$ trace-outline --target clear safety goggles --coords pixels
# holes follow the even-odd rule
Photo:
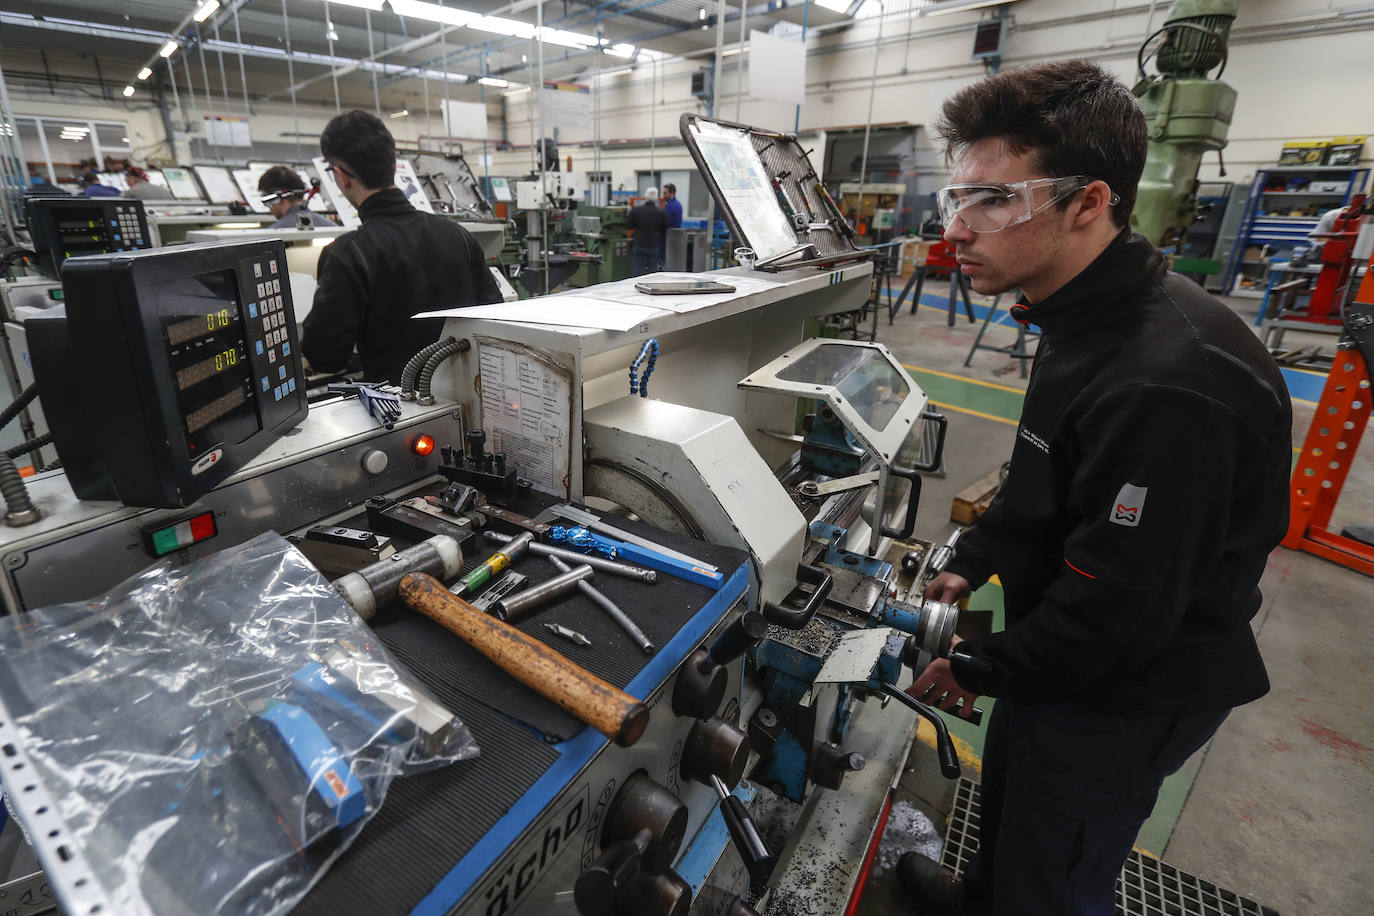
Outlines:
[[[1056,203],[1094,183],[1097,179],[1086,176],[1069,176],[1058,178],[1044,178],[1006,184],[955,184],[940,189],[936,195],[942,222],[947,228],[957,216],[972,232],[984,233],[995,232],[1027,221]],[[1120,202],[1120,196],[1113,193],[1109,202],[1114,205]],[[1036,193],[1042,189],[1049,189],[1049,197]]]

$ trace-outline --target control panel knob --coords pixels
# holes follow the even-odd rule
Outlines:
[[[650,831],[646,828],[640,830],[633,838],[612,844],[599,858],[580,875],[574,886],[574,901],[581,916],[614,916],[616,898],[624,892],[639,873],[642,855],[652,841]]]
[[[727,907],[725,912],[725,916],[760,916],[759,911],[741,898],[736,896]]]
[[[684,838],[688,820],[688,807],[667,789],[640,771],[630,776],[611,804],[601,836],[601,846],[608,849],[618,842],[632,839],[642,830],[648,829],[651,839],[641,857],[644,870],[661,873],[670,866]]]
[[[389,457],[384,451],[377,449],[368,449],[363,454],[361,460],[361,466],[368,474],[377,475],[385,471],[389,463]]]
[[[632,879],[627,890],[616,903],[615,916],[687,916],[692,904],[692,887],[682,878],[670,869],[666,869],[662,874],[640,873]]]
[[[737,785],[748,761],[749,740],[746,734],[724,719],[716,717],[706,720],[697,720],[688,734],[682,755],[681,772],[683,778],[710,785],[712,777],[718,777],[730,787]]]
[[[674,687],[672,698],[672,709],[676,715],[696,719],[705,719],[715,715],[724,697],[728,679],[728,672],[723,666],[715,663],[706,650],[699,648],[691,654],[679,671]]]

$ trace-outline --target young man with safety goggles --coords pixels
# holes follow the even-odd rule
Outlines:
[[[1071,61],[1004,71],[959,92],[944,104],[938,130],[955,170],[936,199],[961,269],[980,294],[1021,290],[1013,316],[1042,329],[1006,483],[980,522],[959,541],[955,557],[924,596],[953,602],[997,573],[1004,589],[1005,629],[988,637],[963,642],[920,674],[908,692],[948,710],[982,695],[997,697],[984,745],[979,851],[961,879],[914,852],[902,857],[897,874],[922,913],[1111,916],[1116,879],[1165,777],[1211,737],[1231,709],[1265,694],[1269,682],[1249,623],[1260,606],[1259,577],[1287,527],[1291,411],[1282,376],[1246,324],[1194,283],[1166,270],[1163,254],[1128,227],[1147,150],[1146,120],[1128,89],[1092,63]]]

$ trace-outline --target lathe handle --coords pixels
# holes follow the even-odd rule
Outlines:
[[[409,606],[431,618],[459,636],[504,670],[623,747],[631,746],[642,736],[649,719],[649,710],[644,704],[576,664],[531,636],[482,612],[461,598],[452,594],[437,579],[422,573],[410,573],[400,581],[400,595]]]
[[[946,725],[942,718],[929,707],[912,697],[904,691],[890,684],[883,683],[882,689],[888,695],[898,700],[931,723],[937,732],[936,750],[942,774],[949,779],[958,779],[961,773],[958,757]]]
[[[763,613],[766,621],[790,630],[800,630],[807,626],[828,597],[833,585],[833,580],[830,574],[817,566],[802,565],[797,566],[796,577],[799,581],[812,585],[814,590],[805,605],[799,609],[791,609],[772,602],[764,602]]]
[[[910,487],[906,510],[902,526],[897,529],[880,524],[880,533],[887,537],[903,540],[910,538],[913,533],[922,490],[922,479],[916,469],[893,465],[888,468],[889,475],[909,480]]]

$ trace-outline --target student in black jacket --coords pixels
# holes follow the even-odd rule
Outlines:
[[[1268,679],[1249,623],[1262,603],[1256,584],[1287,523],[1291,411],[1282,376],[1244,322],[1192,282],[1166,270],[1160,251],[1128,228],[1147,148],[1145,119],[1128,89],[1093,64],[1072,61],[1004,71],[956,94],[944,104],[939,131],[955,164],[951,184],[936,196],[961,269],[980,294],[1021,290],[1013,316],[1043,329],[1005,485],[979,523],[959,541],[955,559],[926,589],[926,597],[955,601],[997,573],[1005,590],[1005,631],[958,645],[919,676],[909,691],[948,710],[981,694],[997,697],[984,746],[980,851],[961,881],[914,852],[902,857],[898,875],[927,914],[1113,914],[1114,882],[1163,781],[1214,733],[1231,708],[1266,694]]]
[[[363,226],[340,236],[322,250],[317,269],[318,285],[311,310],[303,323],[301,351],[314,369],[332,372],[346,367],[356,345],[367,381],[399,381],[402,368],[416,352],[438,339],[443,323],[440,319],[411,319],[421,311],[501,302],[500,290],[488,270],[480,246],[469,232],[451,220],[415,209],[393,182],[396,158],[394,139],[380,119],[357,109],[332,118],[321,135],[320,147],[342,195],[357,209]]]

